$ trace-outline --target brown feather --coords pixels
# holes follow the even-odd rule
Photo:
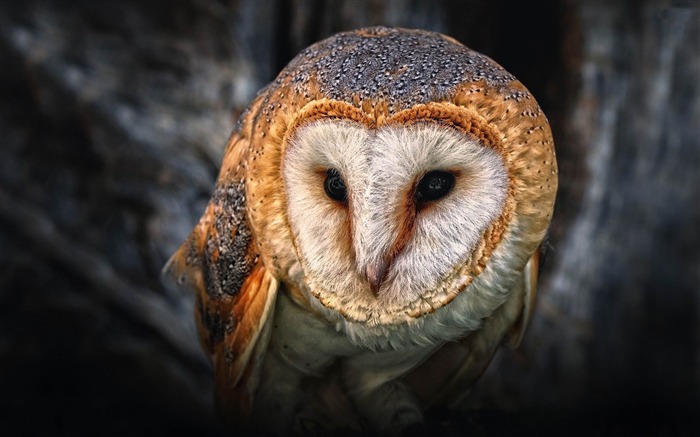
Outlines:
[[[273,311],[279,282],[266,268],[258,254],[256,240],[247,215],[247,199],[244,178],[249,143],[247,133],[251,120],[249,112],[229,141],[218,182],[211,200],[203,216],[188,238],[165,266],[164,272],[173,275],[179,283],[188,285],[195,293],[195,317],[201,342],[213,365],[216,383],[216,396],[218,407],[225,412],[225,416],[242,423],[249,417],[262,363],[269,338],[269,326]]]

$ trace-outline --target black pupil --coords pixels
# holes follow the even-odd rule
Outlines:
[[[454,185],[455,179],[453,174],[443,171],[430,171],[420,181],[417,186],[415,196],[417,203],[423,203],[433,201],[442,198],[450,192]]]
[[[329,169],[326,174],[326,178],[324,184],[324,188],[327,195],[332,199],[337,201],[344,202],[347,200],[347,190],[343,180],[338,171],[334,169]]]

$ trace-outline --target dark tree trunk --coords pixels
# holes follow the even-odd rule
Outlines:
[[[696,1],[555,1],[551,2],[457,1],[188,0],[173,2],[1,2],[0,11],[0,434],[72,434],[221,433],[213,414],[211,371],[197,343],[189,294],[160,279],[160,269],[197,220],[208,200],[229,130],[252,96],[302,48],[337,31],[378,24],[418,27],[443,32],[494,58],[523,82],[537,98],[552,123],[560,168],[560,191],[552,229],[551,250],[541,280],[536,315],[520,350],[500,352],[460,412],[431,412],[430,423],[445,434],[626,434],[643,433],[685,435],[700,430],[696,416],[700,395],[700,21]]]

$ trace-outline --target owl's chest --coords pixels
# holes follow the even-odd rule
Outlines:
[[[298,305],[285,293],[279,293],[271,326],[270,340],[264,358],[256,392],[253,417],[265,424],[271,411],[277,411],[277,418],[285,418],[287,424],[275,432],[286,435],[292,427],[297,432],[304,433],[298,427],[300,423],[313,423],[328,429],[344,428],[358,430],[363,430],[364,417],[372,412],[383,417],[395,417],[393,409],[409,405],[413,415],[420,418],[419,408],[408,388],[401,382],[401,378],[434,353],[438,345],[381,350],[372,350],[352,342],[343,331],[336,330],[335,326],[307,309]]]
[[[285,294],[281,292],[276,305],[268,352],[275,355],[283,365],[288,366],[307,376],[325,376],[331,368],[353,368],[353,372],[375,372],[381,369],[381,378],[388,380],[397,378],[404,374],[421,362],[436,350],[441,344],[405,347],[397,349],[373,350],[350,340],[345,332],[337,330],[334,324],[298,305]]]

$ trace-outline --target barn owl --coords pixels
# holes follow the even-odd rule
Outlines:
[[[535,295],[539,246],[550,223],[557,186],[557,169],[549,122],[528,90],[497,63],[448,37],[425,31],[377,27],[337,34],[300,52],[269,85],[260,91],[240,119],[228,143],[214,193],[199,223],[165,268],[195,292],[195,316],[202,346],[213,362],[217,404],[225,419],[243,428],[274,434],[302,433],[309,429],[351,429],[393,434],[422,421],[425,409],[457,401],[483,371],[501,343],[518,344],[528,320]]]

